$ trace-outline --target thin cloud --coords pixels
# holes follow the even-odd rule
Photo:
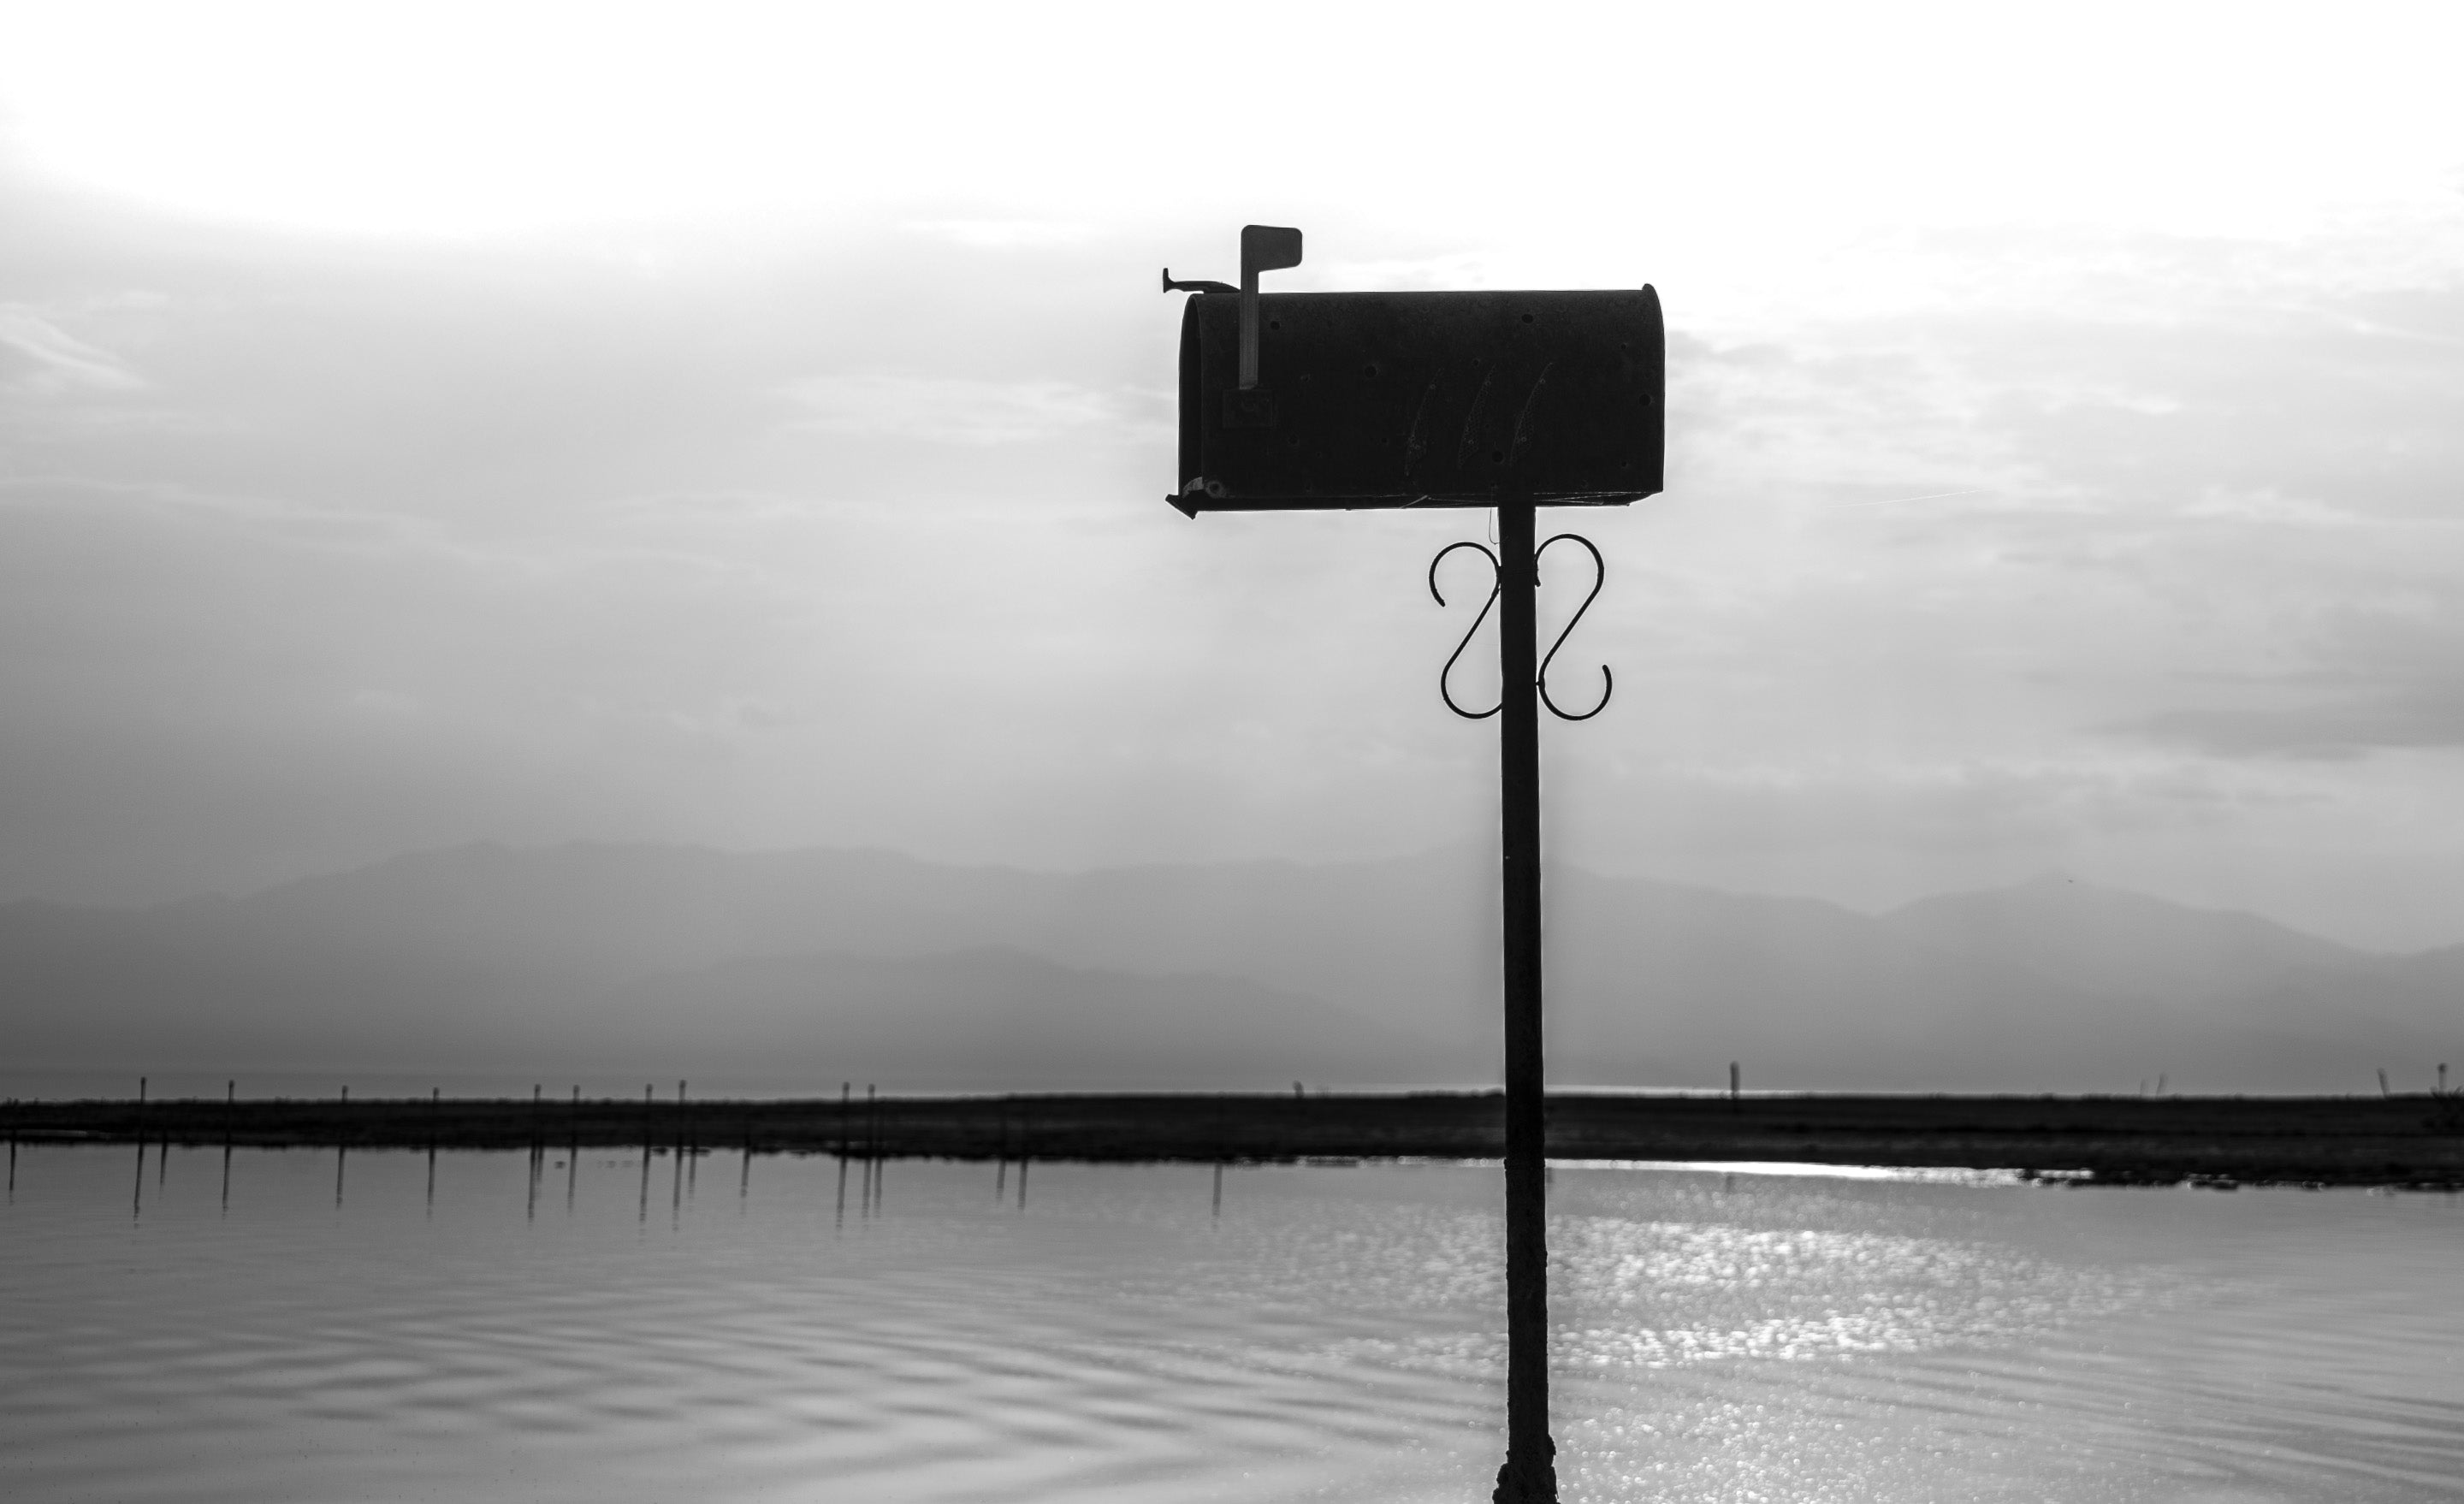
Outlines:
[[[873,374],[817,377],[791,384],[785,394],[804,410],[792,426],[803,430],[842,434],[895,437],[968,446],[987,446],[1035,442],[1091,426],[1118,422],[1122,416],[1114,400],[1097,390],[1059,381],[996,382],[962,378]]]
[[[21,303],[0,303],[0,346],[15,357],[8,364],[15,368],[4,388],[23,393],[48,395],[78,390],[116,392],[143,389],[149,384],[112,353],[70,336],[32,307]]]
[[[939,219],[908,221],[903,228],[914,233],[975,249],[1033,249],[1075,245],[1089,239],[1094,232],[1091,227],[1074,223],[1023,219]]]
[[[2179,710],[2160,713],[2105,728],[2119,734],[2187,747],[2214,757],[2275,758],[2307,761],[2353,761],[2374,752],[2464,746],[2464,699],[2452,695],[2349,701],[2329,701],[2296,707]]]

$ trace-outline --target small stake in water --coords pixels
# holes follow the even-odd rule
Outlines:
[[[530,1122],[529,1170],[526,1197],[526,1221],[535,1223],[537,1196],[544,1171],[544,1133],[542,1117],[542,1085],[535,1082]]]
[[[687,1081],[680,1079],[677,1085],[677,1103],[679,1111],[677,1152],[684,1157],[688,1189],[697,1181],[698,1141],[696,1133],[691,1132],[691,1117],[686,1107]]]
[[[653,1145],[653,1131],[651,1115],[654,1093],[654,1086],[647,1082],[645,1087],[642,1153],[642,1171],[637,1223],[646,1224],[648,1198]]]
[[[1728,1095],[1732,1104],[1738,1103],[1741,1096],[1741,1067],[1739,1062],[1731,1061],[1728,1068]]]
[[[2383,1098],[2391,1095],[2387,1069],[2382,1067],[2377,1069],[2377,1076]]]
[[[1034,1148],[1033,1130],[1033,1118],[1027,1103],[1022,1102],[1019,1117],[1017,1157],[1019,1167],[1018,1206],[1023,1211],[1026,1204],[1027,1177]]]
[[[866,1169],[862,1202],[865,1212],[869,1215],[874,1204],[874,1187],[879,1175],[880,1133],[880,1111],[876,1086],[869,1082],[866,1150],[865,1154]]]

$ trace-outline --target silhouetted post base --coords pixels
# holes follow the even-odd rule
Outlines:
[[[1499,513],[1503,931],[1506,1108],[1506,1211],[1508,1337],[1508,1452],[1493,1497],[1497,1504],[1555,1504],[1554,1448],[1548,1431],[1548,1343],[1540,864],[1541,851],[1535,604],[1534,504],[1515,498],[1500,503]]]
[[[1501,1467],[1492,1498],[1494,1504],[1557,1504],[1558,1495],[1552,1459],[1553,1443],[1544,1436],[1541,1442],[1551,1452],[1534,1462],[1511,1457]]]

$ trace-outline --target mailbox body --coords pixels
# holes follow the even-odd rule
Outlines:
[[[1654,289],[1604,291],[1282,294],[1260,297],[1260,385],[1247,391],[1239,387],[1239,297],[1223,294],[1192,295],[1183,311],[1179,376],[1179,486],[1170,501],[1183,512],[1487,506],[1513,493],[1546,505],[1624,504],[1661,489],[1664,421],[1664,330]]]

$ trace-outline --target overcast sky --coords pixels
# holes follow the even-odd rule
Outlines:
[[[1270,855],[1327,860],[1493,838],[1494,730],[1445,714],[1434,676],[1463,625],[1421,586],[1428,555],[1485,514],[1183,519],[1166,507],[1178,305],[1155,276],[1231,276],[1243,222],[1300,225],[1309,260],[1269,284],[1289,290],[1657,284],[1671,322],[1668,494],[1621,512],[1554,514],[1607,550],[1610,586],[1566,653],[1577,704],[1604,660],[1619,688],[1599,720],[1546,729],[1551,853],[1599,869],[1879,905],[2055,869],[2393,948],[2464,941],[2464,21],[2453,8],[1227,6],[460,7],[0,5],[0,895],[122,902],[229,891],[468,839],[856,845],[1047,867]],[[1570,609],[1582,571],[1552,555],[1548,600]]]

